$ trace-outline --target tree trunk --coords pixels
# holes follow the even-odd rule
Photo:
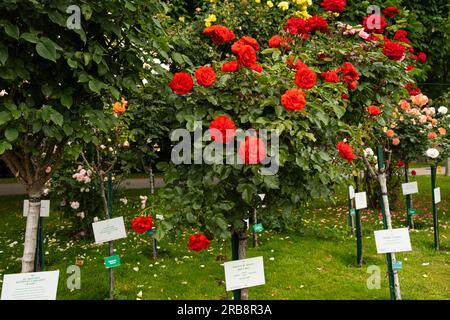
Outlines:
[[[153,169],[151,163],[149,168],[150,178],[150,192],[153,196],[155,192],[155,181],[153,171]]]
[[[258,247],[258,235],[253,228],[253,246],[254,248]],[[257,210],[255,207],[253,210],[253,214],[252,218],[253,226],[254,226],[258,223],[257,220]]]
[[[30,191],[29,194],[29,209],[27,219],[25,235],[24,247],[24,251],[22,261],[22,273],[28,273],[34,271],[34,266],[36,251],[37,241],[38,225],[40,216],[41,198],[41,191]]]
[[[247,243],[247,237],[246,228],[244,228],[244,229],[238,232],[239,240],[239,248],[238,250],[239,260],[246,259]],[[243,288],[245,289],[241,289],[241,300],[248,300],[249,296],[249,292],[248,288]]]
[[[446,163],[446,167],[445,171],[446,170],[445,174],[446,176],[450,176],[450,158],[447,158]]]
[[[385,173],[381,173],[383,174],[378,174],[378,177],[381,188],[382,194],[383,208],[384,206],[387,227],[388,229],[392,229],[392,224],[390,211],[388,194],[386,177]],[[394,284],[396,300],[402,300],[401,295],[399,279],[397,270],[393,270]],[[395,253],[391,253],[392,261],[396,261]]]
[[[105,175],[101,172],[99,173],[100,183],[100,189],[101,195],[103,202],[104,209],[107,219],[111,218],[110,217],[109,208],[108,210],[108,205],[104,183]],[[110,290],[109,289],[110,295],[110,300],[113,300],[114,298],[115,283],[114,278],[114,268],[110,268],[109,270]],[[109,256],[112,256],[114,253],[113,243],[111,240],[109,243]]]

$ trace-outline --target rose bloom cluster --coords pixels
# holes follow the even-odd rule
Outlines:
[[[75,174],[71,177],[79,182],[82,182],[86,184],[87,184],[91,182],[92,171],[90,170],[86,170],[81,166],[79,166]]]
[[[395,129],[399,124],[412,125],[420,125],[426,133],[428,139],[433,140],[440,136],[444,136],[447,134],[447,130],[443,127],[439,125],[439,120],[435,117],[440,116],[444,116],[449,110],[445,107],[441,107],[436,111],[434,107],[426,107],[429,101],[428,97],[420,93],[420,94],[410,97],[410,99],[402,99],[399,103],[399,107],[394,111],[393,116],[394,121],[390,124],[389,128],[385,127],[383,130],[388,137],[391,138],[394,145],[399,145],[401,141],[396,135]]]

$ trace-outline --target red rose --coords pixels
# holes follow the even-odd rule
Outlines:
[[[229,62],[225,62],[221,68],[221,72],[237,72],[239,67],[237,62],[235,61],[231,61]]]
[[[410,90],[414,87],[415,83],[414,85],[414,82],[409,82],[409,83],[405,85],[405,89]]]
[[[410,44],[410,40],[405,37],[408,35],[408,32],[404,30],[398,29],[394,35],[393,40],[401,41],[402,42]]]
[[[215,83],[216,79],[216,75],[214,71],[211,67],[201,67],[196,70],[195,74],[197,81],[198,84],[205,87],[209,87],[211,86]]]
[[[422,92],[420,88],[416,88],[414,89],[409,91],[410,95],[413,96],[420,94]]]
[[[231,119],[226,116],[219,116],[211,122],[209,127],[211,135],[212,140],[218,142],[225,144],[233,140],[236,134],[236,127],[234,123]]]
[[[355,91],[357,88],[357,82],[355,81],[350,82],[346,83],[348,84],[348,89],[352,91]]]
[[[348,163],[352,163],[353,161],[356,157],[357,156],[353,154],[353,148],[349,145],[342,141],[337,144],[337,150],[339,151],[340,155],[343,159],[348,161]]]
[[[238,64],[247,67],[251,68],[250,67],[256,64],[256,53],[255,49],[251,46],[246,45],[241,47],[240,51],[238,53]]]
[[[323,6],[325,11],[329,11],[339,13],[341,13],[345,11],[346,1],[344,0],[325,0],[319,5],[322,6]]]
[[[401,160],[400,159],[397,163],[397,167],[403,167],[405,164],[405,162]]]
[[[320,75],[324,78],[325,82],[333,83],[337,83],[341,80],[340,79],[336,71],[334,70],[330,70],[332,71],[324,72]]]
[[[174,74],[172,81],[168,84],[170,88],[171,88],[177,93],[183,95],[191,91],[194,85],[194,83],[192,78],[189,74],[182,72],[181,72]]]
[[[239,53],[242,47],[247,46],[251,46],[255,51],[259,51],[260,49],[260,47],[256,39],[253,38],[248,36],[244,36],[244,37],[240,39],[233,44],[231,48],[231,51],[236,54],[240,54]]]
[[[246,164],[250,164],[252,165],[260,163],[264,159],[266,155],[266,150],[265,145],[263,141],[257,137],[253,136],[250,136],[245,139],[245,141],[241,142],[239,147],[238,154],[242,161]]]
[[[307,21],[308,25],[307,28],[308,32],[314,33],[317,31],[319,31],[323,33],[327,32],[328,25],[327,20],[328,19],[318,16],[311,16]]]
[[[153,220],[151,216],[138,216],[132,220],[132,227],[134,231],[140,234],[147,232],[152,229],[154,225]]]
[[[261,65],[255,64],[253,65],[249,68],[259,73],[263,72],[263,67]]]
[[[199,252],[206,249],[210,246],[210,240],[206,237],[203,235],[199,234],[195,234],[190,236],[188,246],[189,249],[194,251]]]
[[[344,81],[347,83],[349,90],[355,91],[357,87],[357,82],[360,78],[359,74],[357,70],[353,65],[352,63],[346,62],[345,62],[343,66],[343,67],[338,68],[337,71],[342,71],[344,74]]]
[[[315,86],[317,80],[317,76],[315,72],[307,67],[307,66],[304,67],[299,69],[296,74],[295,79],[295,81],[296,85],[302,89],[306,89],[304,90],[310,89]]]
[[[377,116],[381,114],[382,112],[379,108],[373,105],[370,105],[367,109],[368,112],[371,117]]]
[[[286,63],[291,69],[298,70],[302,68],[307,67],[307,65],[302,62],[300,58],[297,58],[295,65],[294,65],[293,61],[293,57],[291,56],[289,56],[286,62]]]
[[[417,56],[417,60],[421,62],[421,63],[425,63],[427,59],[427,55],[423,52],[420,52]]]
[[[371,14],[371,15],[365,17],[363,21],[363,28],[364,26],[366,32],[370,32],[382,34],[387,26],[384,16],[379,15],[375,14]]]
[[[281,99],[281,102],[285,109],[289,111],[300,111],[304,108],[306,103],[305,94],[303,91],[298,89],[293,88],[288,90],[287,90]]]
[[[276,35],[269,39],[268,43],[269,47],[274,48],[279,48],[281,44],[281,37],[280,35]]]
[[[215,25],[205,29],[203,33],[209,36],[211,36],[212,40],[215,44],[220,44],[231,41],[235,39],[235,35],[232,31],[225,27],[220,25]]]
[[[412,170],[411,173],[413,176],[416,176],[417,172],[414,170]]]
[[[349,95],[348,95],[344,93],[342,93],[341,96],[342,99],[345,100],[349,100],[350,99]]]
[[[304,34],[308,33],[308,24],[306,20],[299,18],[290,18],[286,21],[286,25],[283,28],[288,32],[293,35]]]
[[[398,61],[404,59],[405,55],[405,51],[406,49],[401,43],[397,42],[393,42],[388,39],[386,39],[383,48],[383,52],[385,56],[392,60],[396,60]]]
[[[394,7],[388,7],[384,9],[383,12],[386,17],[390,18],[398,14],[400,14],[400,12],[398,8]]]
[[[407,73],[408,72],[413,70],[416,68],[412,65],[408,65],[406,68]]]

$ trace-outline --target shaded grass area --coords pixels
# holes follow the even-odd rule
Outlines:
[[[389,299],[389,295],[385,256],[377,254],[372,230],[383,229],[378,211],[363,210],[364,264],[362,268],[356,267],[356,242],[347,225],[347,209],[346,186],[342,186],[334,196],[334,206],[325,200],[306,204],[304,210],[304,226],[300,232],[280,233],[265,230],[260,236],[261,244],[259,248],[249,248],[248,257],[264,256],[266,285],[252,288],[250,292],[250,299]],[[222,241],[214,241],[208,250],[200,253],[191,252],[187,248],[188,237],[195,230],[185,230],[178,237],[161,240],[158,260],[152,260],[151,236],[128,233],[128,238],[114,241],[116,252],[121,257],[122,265],[115,269],[116,279],[116,299],[231,299],[231,294],[225,291],[222,257],[230,257],[230,243]],[[433,233],[431,219],[431,190],[429,177],[417,177],[421,194],[414,196],[413,202],[419,213],[415,218],[418,229],[411,232],[413,252],[397,254],[397,259],[403,261],[403,268],[400,272],[401,287],[404,299],[450,299],[450,236],[448,207],[450,203],[450,178],[438,177],[438,184],[442,190],[442,202],[439,206],[442,250],[436,253],[433,248]],[[107,245],[95,245],[93,239],[74,240],[71,222],[53,210],[51,216],[45,223],[45,270],[60,270],[58,299],[105,299],[108,295],[108,273],[103,264],[103,259],[107,254]],[[0,279],[6,274],[20,272],[20,261],[25,225],[21,205],[23,197],[0,197]],[[114,216],[124,215],[127,229],[131,230],[131,220],[138,211],[139,195],[146,194],[144,190],[126,191],[129,205],[118,204],[115,208]],[[77,260],[83,264],[81,268],[81,290],[68,290],[66,283],[69,276],[66,271],[69,266],[75,264]],[[366,283],[371,274],[366,272],[369,265],[379,266],[381,271],[381,290],[368,290]],[[402,195],[400,201],[394,205],[394,227],[405,227],[406,212]]]

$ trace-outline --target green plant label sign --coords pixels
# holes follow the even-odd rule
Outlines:
[[[352,208],[351,210],[350,208],[350,214],[353,218],[356,214],[356,209]]]
[[[256,224],[254,225],[253,226],[253,231],[257,233],[261,233],[264,229],[262,224]]]
[[[112,256],[108,257],[105,257],[104,260],[104,264],[107,269],[113,268],[117,267],[121,265],[120,257],[118,256]]]
[[[156,228],[154,228],[149,230],[146,232],[150,235],[153,235],[155,231]]]
[[[408,214],[411,216],[413,216],[417,214],[417,210],[414,208],[409,208],[408,210]]]
[[[393,270],[402,270],[402,262],[400,261],[397,261],[393,262],[392,267],[393,265]]]

